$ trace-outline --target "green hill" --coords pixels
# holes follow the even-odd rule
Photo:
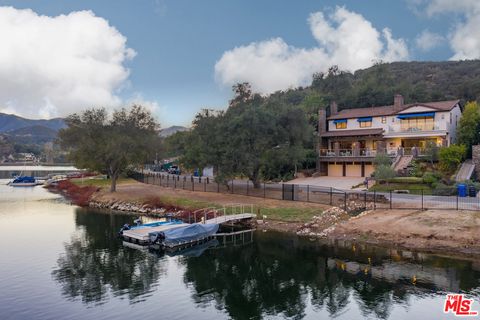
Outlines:
[[[319,106],[328,106],[331,101],[336,101],[341,109],[389,105],[393,104],[393,95],[398,93],[403,95],[406,103],[415,102],[425,102],[458,99],[466,101],[480,99],[480,59],[470,61],[418,62],[398,62],[377,64],[367,69],[359,70],[354,73],[346,72],[332,66],[328,72],[315,74],[311,85],[307,87],[288,90],[272,94],[269,99],[282,101],[291,104],[302,106],[313,114]]]

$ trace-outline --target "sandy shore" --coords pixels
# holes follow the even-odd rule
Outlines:
[[[352,240],[365,243],[382,245],[434,253],[470,257],[480,257],[480,212],[470,211],[430,210],[425,211],[413,210],[379,210],[366,213],[360,216],[339,224],[329,236],[330,238]]]

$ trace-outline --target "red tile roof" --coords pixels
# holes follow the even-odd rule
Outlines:
[[[355,118],[359,117],[378,116],[384,116],[393,115],[398,113],[404,110],[414,106],[421,106],[431,108],[440,111],[449,111],[455,107],[459,102],[461,100],[453,100],[449,101],[432,102],[422,103],[414,103],[406,104],[394,111],[394,105],[386,106],[372,107],[362,108],[348,109],[344,109],[335,114],[332,115],[327,118],[328,120],[339,119]]]

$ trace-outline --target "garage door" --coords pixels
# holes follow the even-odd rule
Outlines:
[[[346,165],[346,176],[351,177],[361,177],[361,165]]]
[[[374,170],[374,169],[373,165],[365,165],[365,177],[370,177]]]
[[[335,176],[340,177],[338,176],[343,176],[343,166],[338,164],[329,164],[328,167],[328,176]]]

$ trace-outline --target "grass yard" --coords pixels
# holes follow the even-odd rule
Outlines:
[[[86,178],[80,178],[70,179],[71,182],[79,186],[92,186],[102,188],[109,188],[111,183],[111,180],[103,177],[88,177]],[[125,184],[134,182],[136,181],[130,178],[119,178],[117,181],[117,186],[123,184]]]
[[[429,184],[417,183],[398,183],[392,182],[394,183],[384,184],[377,184],[373,186],[368,190],[371,191],[384,192],[388,192],[396,190],[408,190],[410,194],[422,194],[422,189],[425,195],[426,194],[430,194],[432,193],[432,189]]]

